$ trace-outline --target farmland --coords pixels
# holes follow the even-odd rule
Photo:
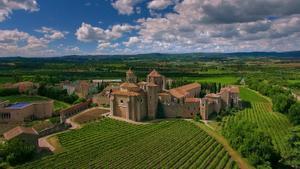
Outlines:
[[[99,122],[91,123],[85,126],[81,129],[59,134],[58,137],[61,145],[64,149],[64,151],[18,167],[16,168],[109,168],[143,168],[146,166],[150,168],[157,168],[161,167],[166,168],[213,168],[238,168],[237,164],[234,162],[222,146],[206,133],[192,123],[181,120],[174,120],[142,125],[136,125],[105,118]]]
[[[287,152],[288,152],[289,148],[287,144],[286,138],[292,125],[286,116],[280,113],[274,112],[272,110],[272,104],[264,97],[249,89],[245,88],[240,88],[240,95],[242,99],[251,103],[251,107],[245,109],[237,113],[236,115],[228,116],[223,119],[222,126],[223,130],[226,130],[226,125],[230,123],[234,123],[242,120],[246,120],[251,122],[257,124],[260,130],[268,134],[271,138],[276,150],[279,151],[282,157],[286,156]]]

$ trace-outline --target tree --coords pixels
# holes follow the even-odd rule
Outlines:
[[[32,159],[35,154],[36,150],[35,146],[27,143],[20,139],[14,139],[7,142],[0,147],[0,157],[2,158],[11,165],[15,166],[13,165],[21,164],[28,161]]]
[[[278,153],[275,150],[270,137],[263,132],[258,129],[257,125],[248,121],[242,120],[235,124],[229,124],[222,132],[225,137],[229,140],[231,145],[241,153],[244,157],[248,158],[251,163],[255,166],[259,168],[266,167],[270,167],[270,164],[276,164],[280,157]]]
[[[285,159],[286,162],[294,168],[300,168],[300,127],[296,127],[292,129],[290,135],[288,137],[287,141],[291,148],[290,147],[288,154],[287,152],[287,157]]]
[[[288,113],[288,111],[291,105],[295,103],[294,99],[290,95],[286,95],[281,93],[277,95],[274,95],[272,98],[273,103],[273,107],[274,111],[277,111],[283,113]]]
[[[299,125],[300,123],[300,104],[299,102],[294,104],[290,107],[288,115],[290,121],[295,125]]]

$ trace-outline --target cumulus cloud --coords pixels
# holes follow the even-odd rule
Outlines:
[[[32,12],[37,11],[39,10],[38,5],[36,0],[0,0],[0,22],[1,22],[8,18],[9,16],[13,11],[14,10],[24,10]]]
[[[137,26],[133,26],[128,24],[124,24],[120,25],[120,24],[112,26],[110,29],[104,29],[100,27],[95,27],[89,24],[83,23],[82,23],[81,27],[77,29],[76,33],[75,34],[78,40],[81,41],[86,42],[90,42],[94,41],[98,42],[98,48],[104,49],[105,48],[114,48],[118,46],[118,44],[112,44],[111,42],[120,38],[126,33],[136,29],[139,27]]]
[[[1,30],[0,28],[0,56],[11,56],[15,55],[28,56],[40,56],[51,55],[55,54],[56,51],[48,48],[49,43],[53,42],[57,38],[52,38],[38,37],[31,35],[28,33],[21,31],[17,29],[9,30]]]
[[[65,38],[65,35],[69,33],[65,31],[59,31],[52,28],[46,27],[42,27],[42,28],[35,31],[42,33],[43,33],[45,38],[51,40],[56,40]]]
[[[142,41],[137,37],[130,37],[128,41],[127,42],[123,42],[124,45],[128,47],[129,46],[131,46],[140,42]]]
[[[185,0],[177,5],[176,6],[176,11],[187,16],[193,17],[196,21],[208,23],[225,23],[248,22],[255,21],[264,19],[271,16],[281,17],[300,13],[300,1],[296,0],[284,0],[286,1],[278,0],[224,0]]]
[[[164,9],[173,4],[173,0],[152,0],[152,1],[148,3],[148,7],[149,9],[160,10]]]
[[[135,40],[139,39],[140,41],[134,45],[130,45],[130,39],[122,44],[128,47],[131,47],[131,51],[147,51],[154,52],[158,51],[171,52],[193,52],[200,51],[204,52],[243,51],[260,51],[264,50],[268,51],[273,50],[289,50],[293,48],[297,51],[297,43],[299,46],[300,31],[300,27],[298,10],[293,7],[300,2],[294,0],[282,1],[273,0],[275,1],[225,0],[184,0],[179,2],[175,3],[174,12],[168,13],[161,17],[140,19],[137,21],[140,25],[140,29]],[[269,20],[270,16],[280,16],[275,19]],[[215,8],[212,14],[207,8]],[[247,13],[248,16],[238,15],[243,12]],[[262,6],[268,9],[261,11],[257,11],[256,9],[262,10]],[[274,7],[275,11],[268,10]],[[236,6],[236,10],[232,9]]]
[[[119,14],[128,15],[133,14],[135,9],[135,6],[144,0],[117,0],[113,2],[112,1],[112,6],[116,9],[118,10]]]

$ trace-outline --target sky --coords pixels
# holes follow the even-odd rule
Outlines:
[[[200,52],[239,52],[262,51],[291,51],[300,49],[300,0],[0,0],[0,57],[10,56],[43,57],[68,55],[103,54],[128,54],[151,53],[177,53]]]

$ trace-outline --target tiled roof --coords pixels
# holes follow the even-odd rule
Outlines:
[[[200,88],[201,86],[200,84],[196,83],[190,83],[192,84],[188,84],[177,88],[172,88],[174,89],[169,90],[170,94],[177,98],[180,98],[184,97],[189,94],[188,92],[193,89]]]
[[[10,130],[3,134],[5,139],[8,140],[10,140],[21,134],[25,133],[26,134],[38,135],[37,131],[32,128],[27,128],[19,126],[16,127]]]
[[[138,88],[138,86],[137,85],[133,83],[129,83],[125,82],[126,83],[123,83],[119,86],[122,88]]]
[[[210,97],[219,98],[221,96],[219,95],[214,93],[210,93],[206,95],[206,97]]]
[[[189,84],[176,88],[179,89],[187,91],[197,88],[200,88],[202,86],[198,83],[192,83],[190,84]]]
[[[199,102],[200,104],[201,99],[199,98],[187,98],[186,97],[185,102],[192,103],[198,103]]]
[[[176,88],[177,89],[173,89],[169,90],[170,94],[175,97],[177,98],[181,98],[185,97],[188,93],[186,91]]]
[[[159,77],[163,76],[154,69],[152,72],[150,72],[148,76],[153,77]]]
[[[148,83],[146,82],[142,81],[137,84],[141,85],[146,85]]]
[[[147,86],[154,87],[159,86],[154,83],[151,82],[147,84]]]
[[[137,92],[127,91],[122,91],[118,90],[111,93],[114,95],[118,95],[127,96],[138,96],[141,94]]]
[[[159,96],[169,96],[169,94],[167,93],[159,93]]]

